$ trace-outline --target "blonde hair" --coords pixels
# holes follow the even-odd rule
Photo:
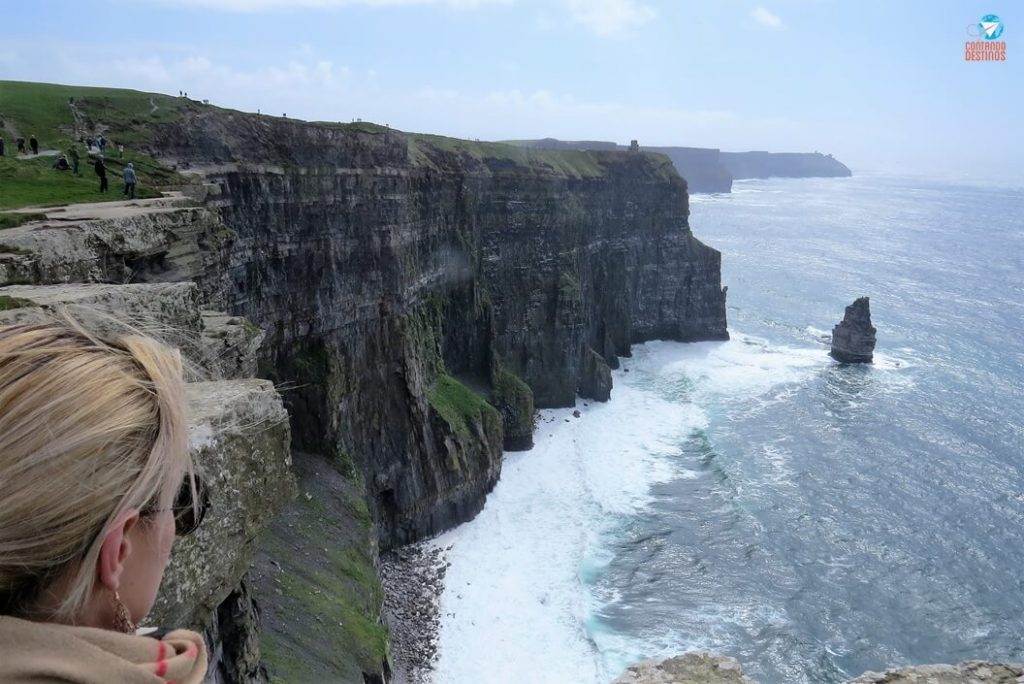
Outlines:
[[[192,471],[185,414],[183,367],[179,352],[143,335],[128,335],[117,338],[100,338],[72,320],[0,327],[0,614],[16,614],[63,622],[74,622],[93,590],[100,546],[115,519],[129,508],[143,509],[167,490],[166,484]],[[66,595],[48,615],[37,615],[39,599],[58,577],[68,582]]]

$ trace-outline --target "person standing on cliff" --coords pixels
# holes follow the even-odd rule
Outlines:
[[[135,198],[136,176],[132,163],[128,163],[123,172],[124,186],[124,194],[128,196],[130,200]]]
[[[0,139],[0,156],[4,156],[5,152],[5,145],[4,140],[1,136]]]
[[[73,144],[69,151],[70,160],[71,160],[73,174],[77,176],[80,175],[79,173],[80,155],[77,149],[77,146]]]
[[[95,172],[99,176],[100,182],[99,193],[107,192],[108,188],[108,183],[106,169],[102,156],[99,156],[94,165]]]
[[[38,155],[39,144],[37,139],[35,135],[30,136],[29,144],[31,148],[33,155]]]

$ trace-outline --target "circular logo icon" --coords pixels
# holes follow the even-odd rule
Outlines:
[[[979,25],[982,37],[986,40],[996,40],[1002,36],[1004,29],[1004,24],[998,16],[993,14],[988,14],[981,18]]]

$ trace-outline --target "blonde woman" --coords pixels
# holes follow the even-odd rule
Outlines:
[[[0,327],[0,682],[38,682],[188,684],[202,682],[206,669],[206,648],[199,634],[184,630],[136,633],[136,625],[151,609],[176,535],[189,532],[201,518],[188,448],[182,363],[177,352],[141,335],[102,340],[73,323],[58,322]]]

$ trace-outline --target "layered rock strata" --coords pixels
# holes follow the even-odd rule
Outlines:
[[[289,422],[281,398],[270,381],[243,377],[254,369],[260,331],[241,319],[201,310],[199,289],[194,282],[137,283],[123,284],[96,282],[112,271],[133,273],[135,268],[119,257],[131,253],[138,254],[161,241],[177,259],[189,259],[176,240],[194,230],[202,232],[209,226],[194,225],[201,212],[172,198],[165,203],[153,202],[139,210],[117,202],[97,213],[90,206],[53,209],[51,214],[76,217],[67,223],[33,222],[11,231],[8,244],[0,246],[0,271],[21,282],[62,283],[0,286],[0,325],[26,324],[68,315],[96,332],[113,335],[143,333],[184,349],[190,379],[209,378],[186,386],[191,450],[196,469],[207,487],[211,506],[196,533],[177,541],[148,624],[186,626],[205,631],[212,656],[209,682],[263,682],[258,613],[246,576],[257,537],[296,492],[291,466]],[[180,272],[176,263],[161,271],[171,278]],[[142,226],[158,229],[148,235]],[[119,214],[112,225],[110,214]]]
[[[343,453],[363,475],[382,546],[390,547],[428,536],[475,515],[499,474],[502,449],[529,447],[534,407],[570,405],[579,392],[603,396],[608,388],[591,382],[594,356],[611,369],[635,342],[658,338],[690,341],[727,338],[719,253],[698,242],[689,230],[686,186],[663,156],[617,152],[542,152],[402,133],[368,125],[307,124],[208,108],[154,131],[154,154],[212,184],[205,206],[220,213],[228,238],[192,264],[204,298],[214,308],[252,320],[267,336],[260,353],[260,374],[295,388],[286,393],[297,447],[331,457]],[[147,280],[161,276],[152,269],[141,276]]]
[[[871,322],[869,297],[861,297],[845,308],[844,319],[833,328],[831,347],[830,355],[838,361],[845,363],[871,363],[876,342],[876,329]]]

